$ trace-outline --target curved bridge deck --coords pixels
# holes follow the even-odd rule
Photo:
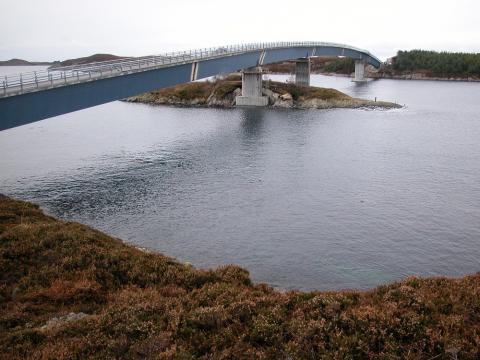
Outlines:
[[[154,90],[220,74],[224,74],[260,65],[301,58],[317,56],[343,56],[363,61],[378,68],[381,64],[380,60],[367,51],[346,45],[323,42],[279,42],[238,45],[206,49],[201,49],[175,53],[94,63],[78,66],[67,67],[6,77],[0,80],[0,130],[7,129],[51,117],[113,101]]]

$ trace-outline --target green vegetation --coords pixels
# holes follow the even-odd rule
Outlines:
[[[353,59],[349,58],[340,58],[327,63],[323,70],[326,72],[333,73],[346,74],[350,74],[355,71],[355,62]]]
[[[466,53],[459,53],[439,52],[420,50],[414,50],[410,51],[399,51],[394,59],[393,65],[393,69],[397,71],[407,71],[411,72],[418,71],[425,71],[427,75],[433,76],[448,77],[454,76],[463,77],[473,76],[480,77],[480,54]]]
[[[447,359],[478,359],[480,355],[480,274],[457,279],[437,278],[411,278],[366,292],[354,291],[332,292],[279,292],[266,285],[252,285],[247,270],[231,265],[212,270],[198,270],[160,254],[146,252],[78,223],[60,221],[43,214],[36,205],[3,197],[0,201],[0,342],[1,359],[160,358],[190,359],[194,358],[333,359]]]

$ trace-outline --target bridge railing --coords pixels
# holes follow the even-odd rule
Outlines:
[[[79,82],[83,82],[135,72],[150,70],[158,67],[162,67],[239,54],[248,52],[291,47],[311,47],[328,46],[354,50],[360,52],[380,61],[367,51],[343,44],[310,41],[304,42],[293,42],[273,42],[241,44],[198,49],[132,58],[126,58],[61,67],[51,68],[46,70],[29,72],[5,76],[1,79],[0,96],[9,96],[51,87],[62,86]]]

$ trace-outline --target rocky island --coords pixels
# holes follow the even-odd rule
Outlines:
[[[126,101],[132,102],[167,105],[186,106],[213,107],[234,107],[236,97],[241,95],[242,89],[241,75],[234,74],[223,78],[215,79],[211,81],[199,81],[175,86],[128,98]],[[286,83],[271,81],[263,81],[263,95],[267,97],[269,106],[280,108],[317,109],[340,108],[380,108],[384,109],[401,107],[400,105],[390,102],[369,100],[354,98],[334,89],[309,86],[299,86],[292,83]]]

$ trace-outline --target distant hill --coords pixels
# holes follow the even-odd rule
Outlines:
[[[50,65],[53,63],[51,62],[31,62],[26,60],[14,58],[6,61],[0,61],[0,66],[26,66],[45,65]]]
[[[113,60],[130,58],[129,57],[112,55],[113,54],[95,54],[90,56],[71,59],[68,59],[63,61],[41,62],[33,62],[21,59],[14,58],[6,61],[0,61],[0,66],[25,66],[46,65],[50,65],[51,68],[67,66],[78,65],[82,65],[94,62],[106,61]]]
[[[52,68],[57,67],[88,64],[88,63],[113,60],[121,59],[125,59],[129,57],[122,56],[118,56],[110,54],[95,54],[90,56],[72,59],[68,59],[60,62],[56,62],[51,66]]]

